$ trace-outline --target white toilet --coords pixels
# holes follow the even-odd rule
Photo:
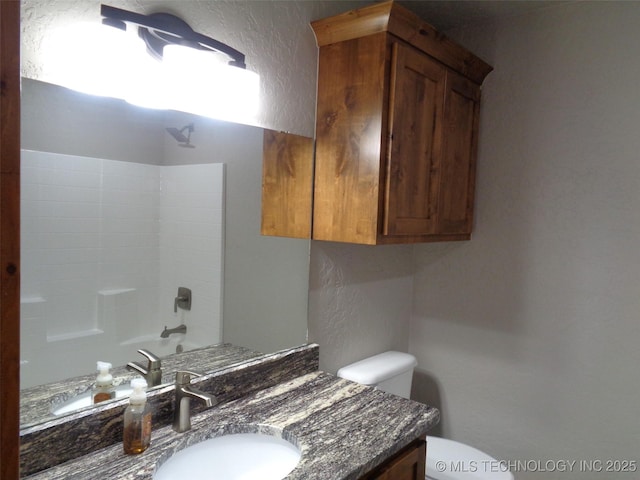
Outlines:
[[[426,480],[514,480],[513,475],[501,467],[498,461],[485,453],[473,447],[454,441],[437,437],[427,436]],[[362,360],[341,368],[336,374],[340,377],[362,384],[372,386],[386,392],[409,398],[411,387],[413,371],[417,364],[415,357],[407,353],[389,351]]]

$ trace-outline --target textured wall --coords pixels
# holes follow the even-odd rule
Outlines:
[[[635,2],[578,2],[457,32],[459,39],[495,66],[484,85],[477,186],[477,228],[471,242],[446,245],[422,245],[415,248],[417,269],[409,346],[421,365],[415,397],[434,400],[443,412],[443,434],[477,446],[504,460],[572,460],[579,461],[639,460],[640,421],[636,410],[639,404],[640,278],[640,174],[638,126],[640,122],[640,64],[636,47],[640,41],[640,5]],[[635,479],[638,473],[584,472],[578,463],[572,473],[517,471],[517,479]]]
[[[221,41],[245,53],[248,68],[261,75],[261,103],[256,125],[313,137],[315,117],[317,50],[314,34],[309,25],[309,21],[345,11],[363,3],[354,1],[243,1],[113,0],[106,3],[112,6],[144,14],[161,11],[174,14],[182,18],[196,31]],[[55,28],[80,20],[99,22],[99,0],[24,0],[22,11],[22,72],[25,77],[47,81],[44,55],[47,35]]]
[[[411,306],[413,275],[412,246],[368,246],[343,244],[328,242],[312,242],[310,274],[309,309],[309,340],[320,344],[320,368],[330,372],[336,372],[340,367],[361,359],[390,349],[408,351],[408,331]]]

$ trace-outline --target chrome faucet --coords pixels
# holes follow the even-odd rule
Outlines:
[[[187,329],[186,325],[178,325],[180,326],[170,329],[168,329],[166,325],[164,329],[161,333],[161,338],[168,338],[171,334],[178,333],[186,334],[187,330]]]
[[[140,362],[129,362],[126,366],[127,369],[140,373],[146,380],[149,387],[158,386],[162,381],[161,358],[149,351],[144,349],[140,349],[137,351],[147,359],[147,364],[146,368]]]
[[[173,428],[176,432],[181,433],[191,429],[190,414],[190,400],[193,398],[204,401],[207,408],[212,407],[218,403],[215,396],[192,388],[190,384],[192,376],[197,377],[202,375],[193,372],[185,371],[179,371],[176,373],[175,394],[175,404]]]

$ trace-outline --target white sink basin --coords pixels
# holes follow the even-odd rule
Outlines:
[[[92,392],[89,391],[72,398],[68,400],[59,406],[58,406],[51,410],[54,415],[60,415],[74,411],[92,405]],[[128,397],[131,393],[132,389],[129,384],[124,384],[115,388],[116,398]]]
[[[240,433],[227,435],[206,440],[179,451],[158,467],[153,477],[154,480],[177,480],[181,479],[196,480],[280,480],[287,476],[299,462],[302,453],[297,447],[283,439],[269,435],[253,433]]]

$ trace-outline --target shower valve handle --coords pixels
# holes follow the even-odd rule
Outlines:
[[[178,287],[178,293],[174,300],[174,313],[178,313],[177,312],[178,307],[185,310],[191,310],[191,306],[192,296],[191,290],[185,287]]]

